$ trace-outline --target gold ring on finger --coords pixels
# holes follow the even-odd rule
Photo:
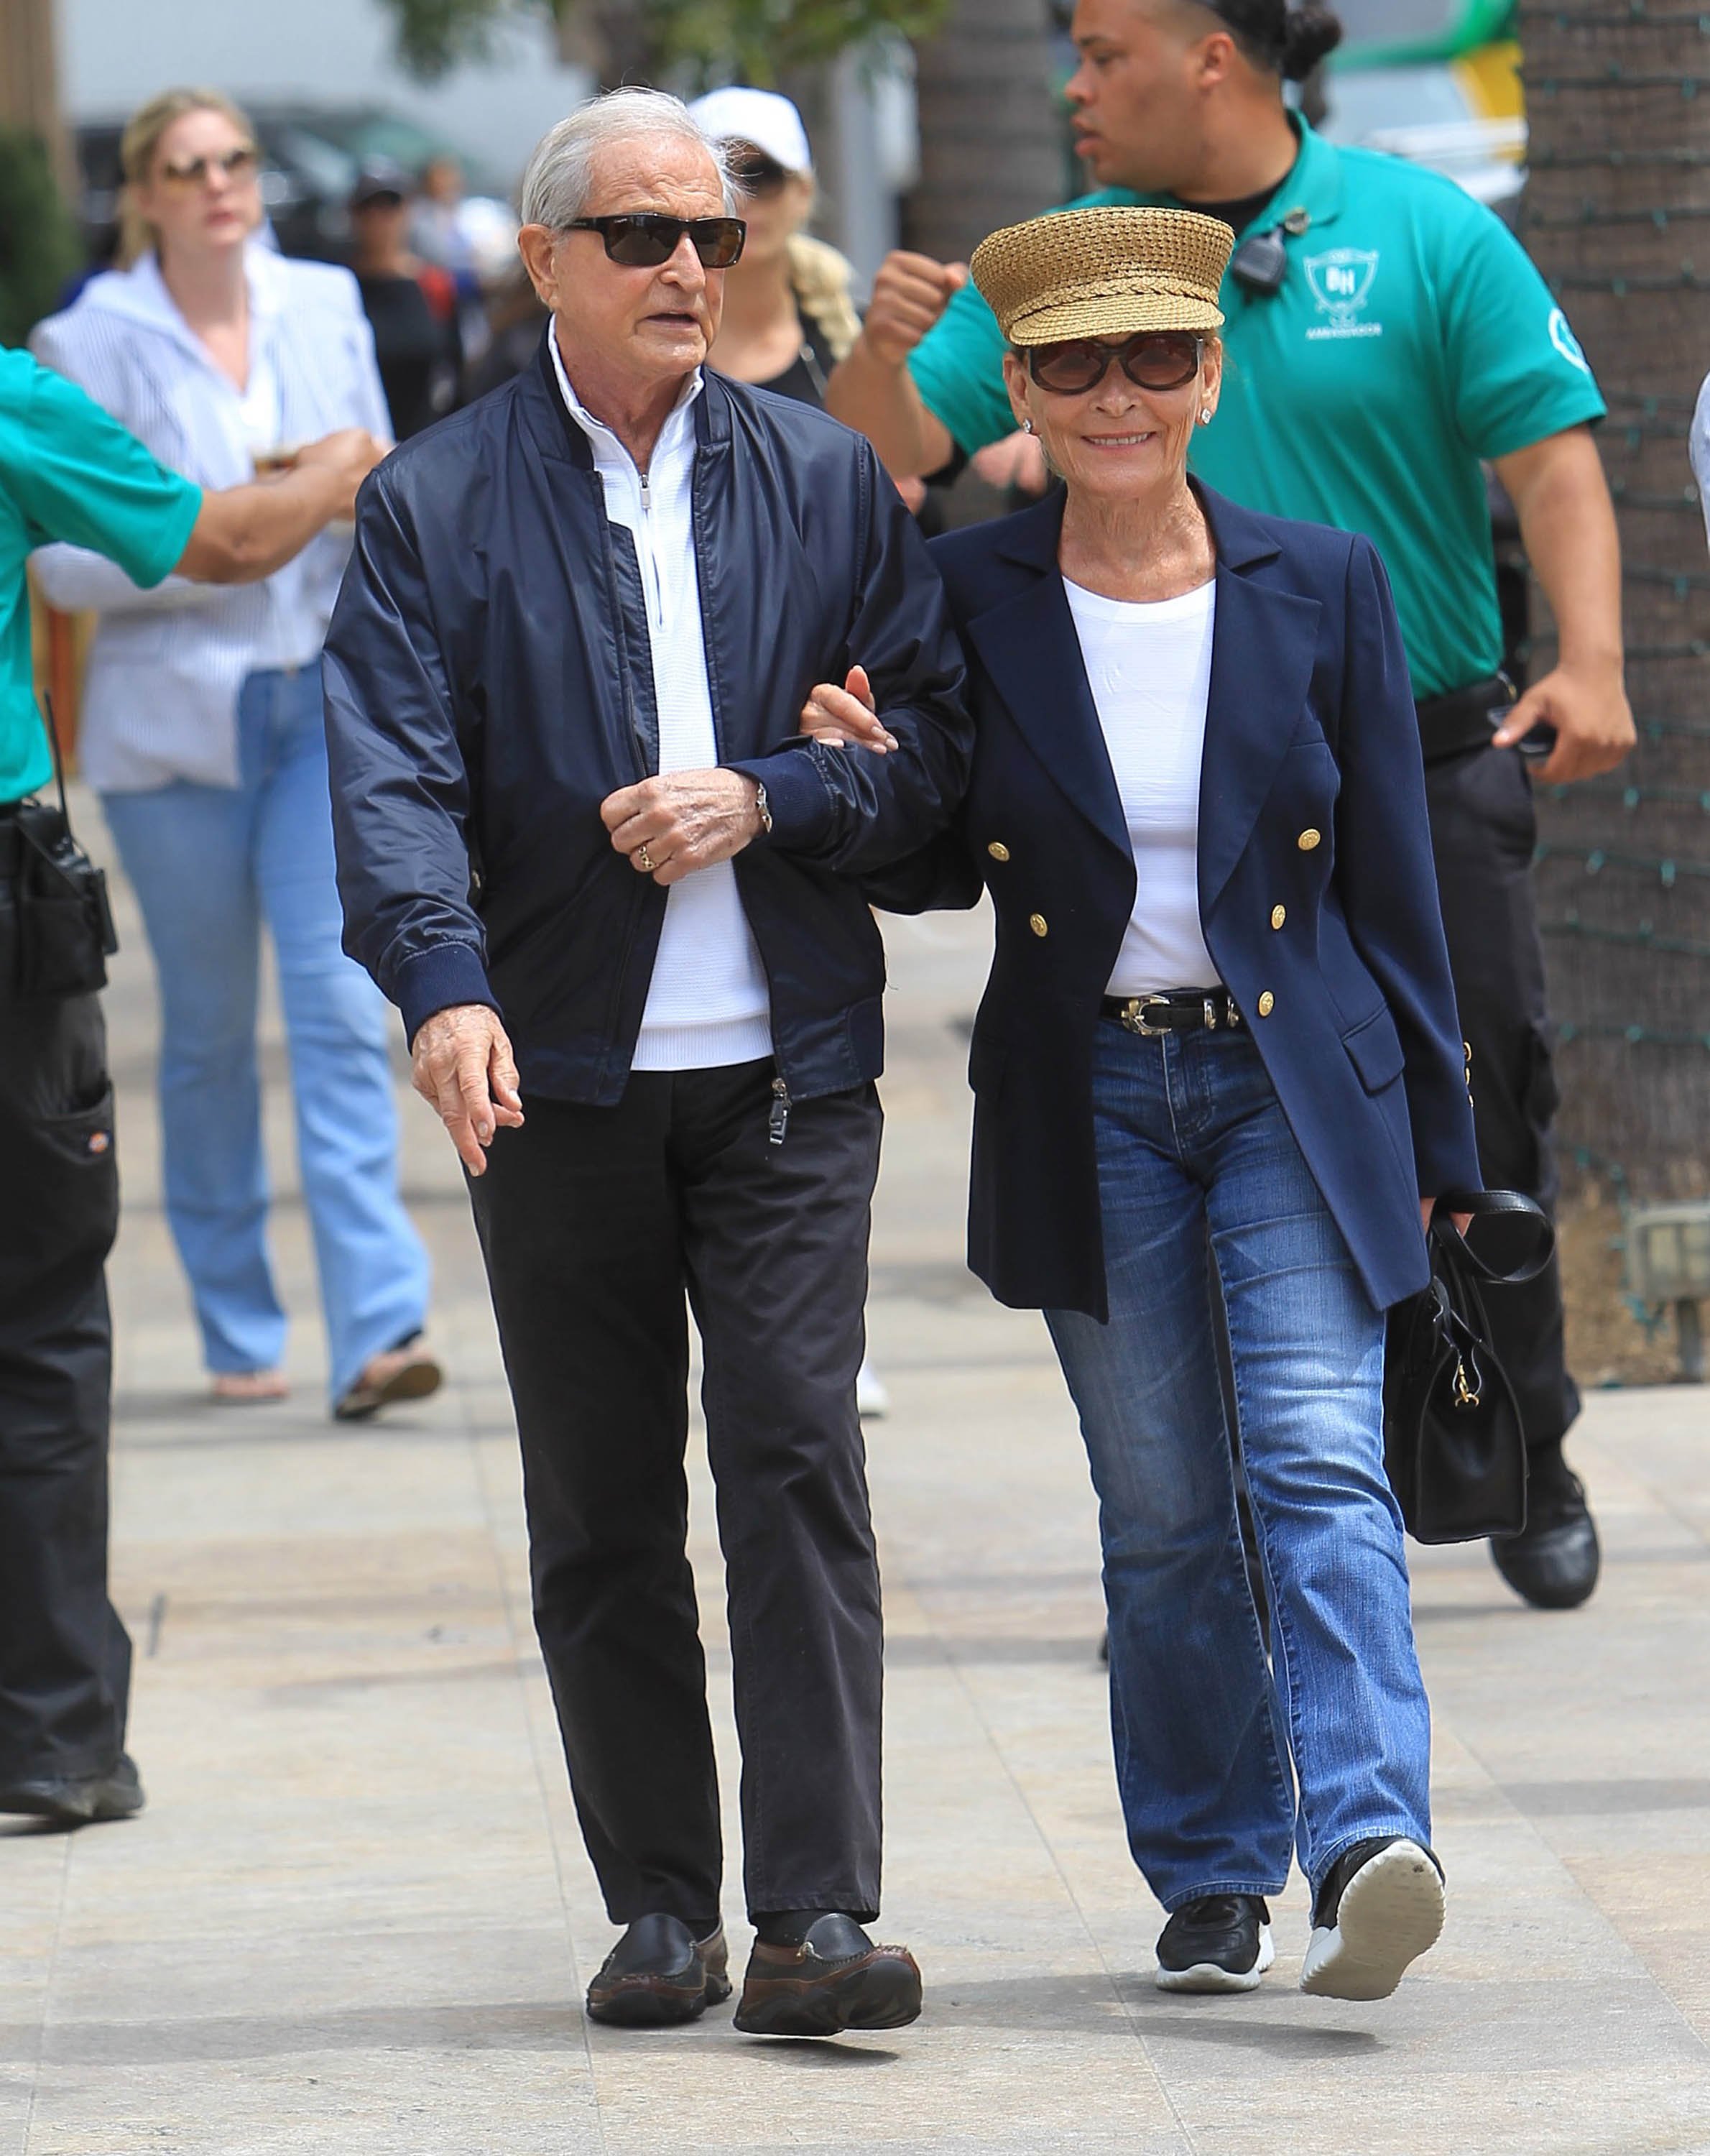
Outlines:
[[[643,842],[637,850],[635,858],[637,865],[643,871],[650,874],[654,871],[655,865],[647,844]]]

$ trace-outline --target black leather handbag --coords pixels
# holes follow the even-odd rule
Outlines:
[[[1389,1312],[1385,1385],[1385,1468],[1409,1533],[1423,1543],[1442,1543],[1518,1534],[1527,1517],[1527,1455],[1521,1415],[1513,1390],[1492,1348],[1481,1284],[1518,1285],[1537,1277],[1555,1248],[1554,1224],[1533,1201],[1516,1192],[1496,1191],[1439,1196],[1426,1238],[1432,1270],[1428,1286]],[[1456,1213],[1508,1221],[1502,1237],[1516,1255],[1504,1270],[1473,1251],[1451,1218]]]

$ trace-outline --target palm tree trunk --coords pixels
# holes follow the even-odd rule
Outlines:
[[[904,208],[904,244],[941,260],[965,259],[980,239],[996,228],[1024,218],[1062,199],[1064,169],[1062,126],[1051,86],[1047,0],[955,0],[943,30],[916,47],[921,152],[919,181]]]
[[[1531,147],[1522,234],[1571,320],[1610,408],[1599,442],[1615,496],[1623,546],[1629,690],[1641,736],[1636,752],[1615,775],[1540,795],[1538,889],[1560,1044],[1564,1168],[1636,1197],[1700,1194],[1710,1165],[1710,558],[1687,459],[1687,429],[1697,388],[1710,364],[1710,21],[1681,0],[1549,0],[1521,11]],[[1543,664],[1552,656],[1541,603],[1534,602]]]
[[[68,141],[59,110],[53,0],[0,0],[0,125],[36,136],[45,144],[60,191],[69,200],[74,195],[75,177]]]

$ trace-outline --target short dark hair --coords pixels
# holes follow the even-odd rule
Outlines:
[[[1285,0],[1195,0],[1195,3],[1216,17],[1233,35],[1241,50],[1252,64],[1288,80],[1301,81],[1341,42],[1343,29],[1339,18],[1328,8],[1313,3],[1291,8]]]

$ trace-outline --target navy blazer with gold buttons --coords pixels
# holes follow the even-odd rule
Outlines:
[[[1481,1187],[1459,1026],[1437,899],[1415,711],[1399,629],[1380,557],[1363,536],[1254,514],[1198,487],[1216,550],[1214,639],[1200,800],[1198,886],[1204,939],[1262,1054],[1284,1111],[1374,1302],[1383,1308],[1424,1286],[1428,1276],[1418,1196]],[[1003,1302],[1108,1314],[1093,1123],[1092,1054],[1102,1001],[1136,898],[1136,874],[1124,818],[1057,562],[1063,498],[1060,491],[1016,516],[943,536],[932,547],[970,661],[969,692],[978,731],[970,788],[956,823],[924,852],[868,885],[875,902],[899,911],[970,905],[989,887],[997,921],[995,962],[975,1025],[969,1073],[976,1096],[969,1262]]]

